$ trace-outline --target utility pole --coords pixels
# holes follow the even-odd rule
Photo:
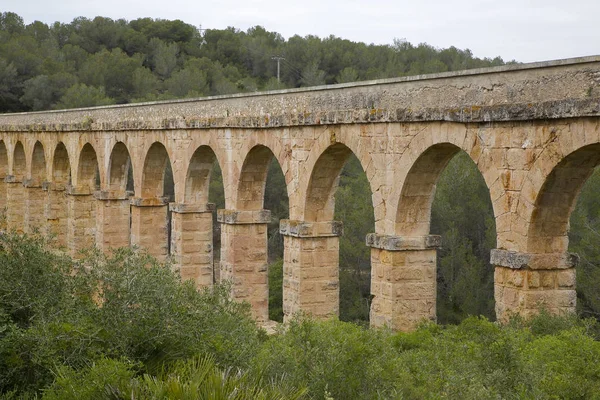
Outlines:
[[[280,81],[280,62],[281,60],[285,60],[285,58],[280,56],[272,56],[271,58],[275,60],[277,60],[277,77],[279,83]]]

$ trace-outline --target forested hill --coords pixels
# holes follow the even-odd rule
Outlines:
[[[91,19],[80,17],[69,23],[56,22],[49,26],[39,21],[26,25],[20,15],[4,11],[0,16],[0,112],[9,112],[67,108],[225,94],[348,82],[500,65],[504,63],[501,58],[481,59],[474,57],[470,51],[454,48],[438,49],[426,44],[416,45],[397,39],[392,46],[358,43],[332,36],[323,39],[315,36],[294,36],[287,40],[279,34],[257,26],[244,32],[234,28],[203,30],[181,21],[144,18],[129,21],[98,17]],[[277,79],[277,61],[272,57],[284,57],[280,62],[281,83]]]

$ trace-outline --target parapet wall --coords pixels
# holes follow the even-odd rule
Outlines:
[[[600,56],[587,57],[528,64],[519,64],[490,68],[317,87],[163,102],[132,104],[80,109],[0,115],[0,132],[100,131],[249,127],[277,127],[378,122],[403,122],[436,121],[473,122],[516,121],[591,116],[600,115]]]

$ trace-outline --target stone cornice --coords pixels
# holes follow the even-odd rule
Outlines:
[[[491,68],[308,88],[183,100],[110,106],[82,109],[0,115],[0,132],[54,132],[164,130],[182,130],[216,128],[264,128],[380,122],[450,121],[464,123],[474,122],[517,121],[594,116],[600,116],[600,56],[538,63],[513,65]]]

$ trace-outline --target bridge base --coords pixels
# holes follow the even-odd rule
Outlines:
[[[172,203],[168,205],[172,214],[171,253],[174,268],[180,272],[182,280],[193,280],[197,288],[209,287],[213,285],[214,275],[213,270],[213,218],[214,204],[197,205]]]
[[[131,216],[129,196],[125,193],[115,193],[99,191],[94,193],[94,197],[96,200],[96,247],[106,253],[111,249],[126,247],[130,246],[130,232]]]
[[[222,234],[221,247],[220,278],[221,282],[229,281],[233,284],[231,296],[235,299],[241,301],[246,301],[251,304],[253,317],[259,322],[268,321],[268,260],[267,237],[267,225],[270,220],[270,211],[266,210],[248,211],[218,210],[217,220],[221,225]]]
[[[371,248],[371,293],[373,297],[370,314],[370,326],[375,327],[386,326],[394,330],[405,331],[414,330],[418,324],[424,321],[436,321],[436,264],[437,250],[441,244],[441,237],[433,235],[414,237],[387,236],[372,234],[368,234],[366,242]]]
[[[96,206],[94,196],[86,189],[79,189],[69,186],[66,191],[67,209],[68,216],[67,233],[67,247],[70,254],[73,258],[77,259],[82,257],[81,251],[91,248],[95,245],[96,223]]]
[[[283,294],[283,302],[284,322],[288,321],[300,312],[306,313],[317,319],[337,318],[339,314],[339,237],[343,232],[342,223],[338,221],[320,222],[309,222],[286,220],[280,220],[280,232],[284,237]]]
[[[9,176],[5,177],[7,201],[7,210],[6,217],[7,229],[16,231],[18,233],[24,233],[24,222],[25,206],[24,202],[25,198],[25,189],[22,184],[22,182],[18,180],[13,176]]]
[[[506,322],[512,316],[518,315],[527,318],[537,314],[543,309],[552,314],[574,313],[576,309],[576,294],[575,267],[578,261],[578,256],[567,253],[530,254],[494,249],[491,253],[491,264],[495,266],[494,293],[496,305],[496,316],[499,321]]]
[[[135,198],[131,200],[131,244],[136,245],[146,250],[153,256],[159,260],[164,261],[168,255],[169,249],[169,233],[168,198],[151,198],[147,199]]]

